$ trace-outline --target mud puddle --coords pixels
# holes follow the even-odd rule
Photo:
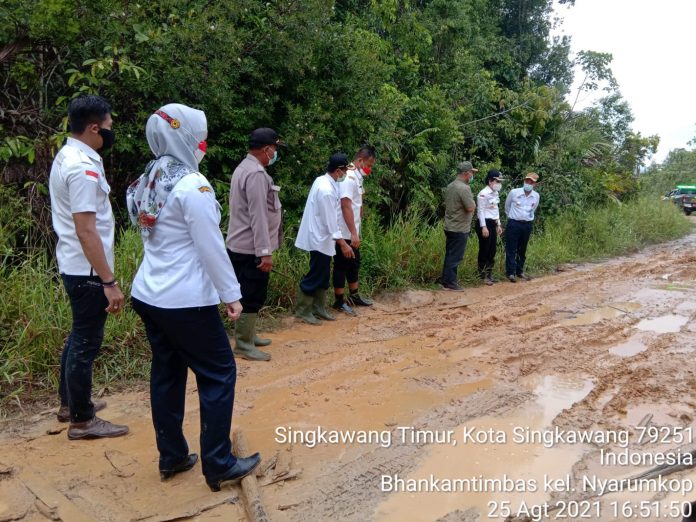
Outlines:
[[[650,331],[660,333],[679,332],[682,326],[688,322],[689,318],[684,316],[672,314],[662,316],[650,319],[642,319],[636,326],[636,328],[643,331]]]
[[[585,326],[594,324],[606,319],[612,319],[640,309],[641,305],[638,303],[616,303],[585,312],[577,316],[560,322],[558,326]]]
[[[544,375],[525,379],[524,386],[534,391],[535,400],[509,415],[501,417],[484,417],[452,429],[455,444],[425,446],[422,450],[428,454],[413,473],[399,478],[404,480],[403,490],[420,484],[419,491],[401,491],[393,494],[376,509],[374,519],[378,521],[401,520],[435,520],[452,512],[476,509],[482,519],[498,518],[505,503],[534,505],[543,502],[548,497],[547,484],[565,480],[585,449],[582,444],[554,445],[548,437],[551,423],[557,414],[583,399],[593,388],[592,380],[578,376]],[[461,490],[453,494],[421,490],[431,486],[433,479],[462,480]],[[398,480],[390,478],[385,484],[385,488],[400,487]]]
[[[633,336],[627,341],[609,349],[609,352],[614,355],[621,357],[631,357],[643,352],[648,348],[641,336]]]
[[[260,451],[266,463],[282,453],[295,478],[271,483],[272,476],[259,477],[263,502],[273,522],[334,521],[405,521],[464,520],[460,513],[475,509],[481,520],[500,518],[489,502],[543,503],[574,494],[540,484],[543,478],[562,479],[589,473],[628,476],[645,468],[609,469],[596,463],[600,445],[586,442],[547,444],[539,440],[521,444],[515,436],[558,429],[569,431],[631,431],[648,418],[657,426],[695,428],[696,384],[691,346],[696,346],[696,302],[693,298],[696,235],[607,262],[582,265],[532,282],[466,289],[463,293],[420,290],[376,297],[376,305],[354,318],[344,316],[315,327],[284,320],[285,328],[271,333],[270,363],[239,361],[233,427],[246,433],[251,451]],[[193,518],[197,521],[245,520],[243,504],[215,504],[226,499],[207,490],[199,465],[163,484],[157,475],[157,454],[147,391],[109,395],[104,418],[131,426],[128,437],[106,441],[68,442],[64,432],[46,435],[60,427],[50,415],[16,418],[1,435],[0,469],[10,468],[12,472],[0,475],[0,518],[12,513],[31,522],[45,519],[36,508],[36,496],[24,486],[39,468],[41,479],[87,517],[102,522],[138,519],[156,514],[182,518],[195,506],[209,506]],[[373,430],[394,435],[399,427],[453,432],[457,444],[410,444],[320,443],[310,448],[306,443],[278,441],[277,428],[305,431],[332,430]],[[488,484],[459,493],[390,491],[383,488],[383,477],[430,479],[522,480],[511,492]],[[184,428],[191,450],[199,453],[199,408],[194,379],[190,379]],[[463,433],[474,428],[480,435],[504,433],[507,440],[470,441]],[[654,492],[641,495],[615,494],[614,499],[653,500]],[[240,496],[239,488],[224,491],[231,499]]]

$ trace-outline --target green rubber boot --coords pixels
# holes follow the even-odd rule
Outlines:
[[[272,344],[272,340],[258,337],[255,332],[255,328],[258,317],[258,316],[257,312],[256,314],[252,314],[255,316],[254,323],[254,339],[253,341],[255,346],[261,346],[263,347],[268,346]],[[249,315],[252,315],[251,312]]]
[[[316,289],[313,301],[312,310],[313,314],[319,317],[319,318],[331,321],[335,320],[335,318],[326,308],[326,299],[327,289]]]
[[[314,316],[312,312],[313,296],[305,294],[300,287],[298,287],[296,299],[296,307],[295,316],[310,324],[315,325],[321,324],[321,321]]]
[[[273,343],[271,339],[261,338],[257,337],[259,336],[254,335],[254,345],[258,347],[258,346],[262,346],[263,347],[268,346]]]
[[[270,354],[257,349],[254,343],[255,331],[255,325],[257,320],[258,314],[246,313],[242,313],[236,322],[235,329],[235,347],[232,351],[237,355],[247,360],[260,361],[268,361],[272,358]]]

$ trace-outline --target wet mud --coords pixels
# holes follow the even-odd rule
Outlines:
[[[591,516],[565,516],[566,520],[624,520],[613,511],[625,503],[660,502],[662,513],[646,512],[642,520],[679,519],[664,506],[696,499],[696,492],[594,492],[582,487],[583,478],[617,479],[645,472],[651,465],[607,463],[602,454],[687,452],[696,442],[672,436],[693,428],[696,405],[696,233],[685,238],[607,262],[579,265],[532,281],[473,288],[461,293],[417,290],[378,296],[374,307],[314,328],[288,319],[280,330],[268,333],[273,360],[264,364],[239,360],[234,426],[244,431],[252,451],[260,451],[268,463],[278,456],[292,472],[274,481],[272,469],[259,478],[265,507],[273,521],[338,520],[358,521],[503,520],[501,504],[539,506],[582,499],[593,502]],[[67,512],[67,519],[108,521],[139,520],[246,520],[240,489],[233,487],[211,494],[198,466],[166,483],[160,482],[146,386],[139,391],[108,396],[103,418],[131,426],[131,434],[120,439],[70,442],[48,408],[31,415],[2,421],[0,465],[0,520],[43,521]],[[390,490],[384,478],[416,482],[420,479],[508,479],[538,484],[537,490],[488,486],[481,491],[446,492]],[[192,451],[198,451],[199,423],[195,381],[190,379],[184,428]],[[563,432],[596,434],[595,439],[568,443],[548,440],[516,441],[512,436]],[[506,434],[507,440],[472,441],[466,434]],[[671,435],[658,442],[638,435],[665,428]],[[696,473],[688,469],[669,476],[696,484]],[[597,439],[606,433],[628,434],[629,441]],[[336,434],[339,440],[324,443],[320,434]],[[543,478],[559,480],[557,487],[544,486]],[[358,437],[353,442],[341,441],[340,436]]]

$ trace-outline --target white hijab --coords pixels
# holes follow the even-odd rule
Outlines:
[[[158,216],[165,204],[169,194],[180,179],[189,174],[198,172],[198,162],[194,152],[207,136],[207,122],[204,112],[179,104],[169,104],[164,106],[149,117],[146,126],[146,135],[148,143],[156,159],[148,163],[145,172],[127,189],[127,204],[131,221],[139,226],[143,238],[147,238],[155,224]]]

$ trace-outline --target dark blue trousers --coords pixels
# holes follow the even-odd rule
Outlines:
[[[94,417],[94,407],[91,400],[93,365],[101,347],[107,314],[105,310],[108,304],[100,279],[95,276],[76,276],[60,274],[70,301],[72,316],[72,327],[63,349],[61,357],[59,393],[62,406],[69,405],[71,422],[82,422],[90,420]]]
[[[132,298],[133,308],[143,320],[152,351],[150,390],[152,415],[158,449],[160,454],[159,465],[160,470],[170,470],[188,455],[189,450],[182,428],[184,414],[187,374],[188,367],[192,370],[197,380],[200,409],[200,444],[203,475],[210,481],[218,479],[237,462],[232,454],[230,437],[236,378],[236,367],[228,337],[223,325],[217,306],[170,309],[158,308]]]
[[[309,271],[305,275],[300,282],[300,289],[307,295],[313,295],[319,289],[329,289],[331,270],[331,261],[332,257],[317,251],[310,251],[310,260]]]
[[[463,258],[469,235],[469,232],[453,232],[445,230],[446,242],[446,249],[441,278],[441,284],[453,284],[457,283],[457,269]]]
[[[532,232],[532,222],[509,219],[505,233],[506,265],[506,275],[513,275],[518,276],[523,274],[526,257],[527,246]]]

